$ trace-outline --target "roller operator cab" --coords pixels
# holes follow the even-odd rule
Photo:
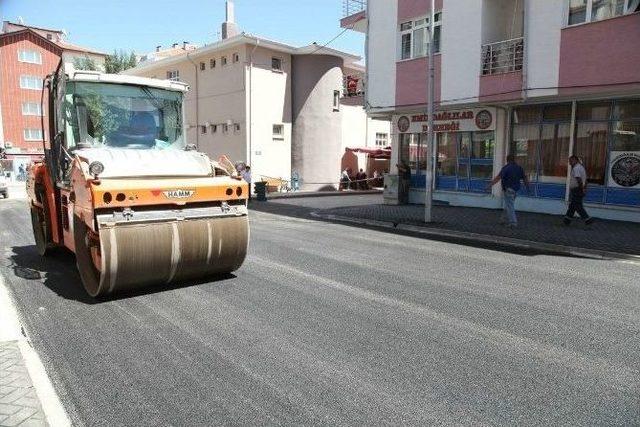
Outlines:
[[[65,70],[60,66],[56,73],[49,77],[46,85],[49,95],[49,134],[53,137],[42,161],[34,163],[30,169],[27,185],[34,235],[38,252],[43,255],[56,246],[64,246],[75,253],[79,272],[87,293],[95,297],[126,290],[229,273],[239,268],[244,261],[248,243],[247,197],[249,189],[227,162],[216,162],[187,144],[184,123],[183,98],[188,88],[184,83],[93,72]]]

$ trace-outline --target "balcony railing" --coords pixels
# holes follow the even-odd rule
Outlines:
[[[343,17],[351,16],[367,9],[367,0],[343,0]]]
[[[353,75],[348,75],[344,76],[343,81],[343,97],[355,97],[364,95],[365,91],[363,75],[355,74]]]
[[[487,44],[482,46],[482,75],[490,75],[499,74],[517,71],[521,71],[523,66],[524,42],[524,38],[518,38]]]

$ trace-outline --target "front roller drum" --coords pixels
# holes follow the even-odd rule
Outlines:
[[[121,225],[101,228],[99,236],[92,236],[85,223],[77,217],[74,222],[74,230],[77,264],[86,291],[94,297],[152,286],[198,279],[232,272],[240,268],[246,256],[249,236],[248,216],[237,216],[141,224]]]

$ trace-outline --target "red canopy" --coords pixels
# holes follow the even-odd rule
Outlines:
[[[374,158],[389,159],[391,158],[391,147],[386,147],[384,148],[346,148],[346,152],[360,153],[364,153],[369,155],[369,156]]]

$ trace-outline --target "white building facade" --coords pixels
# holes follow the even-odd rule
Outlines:
[[[244,33],[238,34],[233,19],[232,2],[227,9],[228,17],[223,27],[223,34],[227,37],[218,42],[160,59],[143,62],[125,73],[147,77],[177,79],[189,83],[190,89],[185,101],[188,140],[213,158],[226,154],[233,162],[243,162],[251,166],[254,181],[273,178],[289,181],[294,171],[300,177],[303,190],[337,188],[346,147],[376,147],[376,136],[381,134],[390,139],[390,121],[369,120],[364,109],[362,96],[349,96],[343,87],[345,76],[365,72],[357,63],[360,57],[313,44],[303,47],[295,47]]]
[[[371,116],[392,119],[393,127],[392,165],[405,160],[412,168],[411,203],[424,203],[427,152],[426,141],[427,120],[426,116],[428,53],[427,32],[433,19],[434,27],[436,116],[435,120],[436,146],[431,154],[437,166],[434,178],[435,198],[455,205],[494,208],[501,207],[501,189],[486,190],[487,185],[505,163],[507,154],[513,154],[526,171],[532,184],[530,194],[523,191],[517,202],[519,209],[554,214],[564,214],[568,197],[568,157],[574,153],[581,158],[588,172],[589,190],[586,198],[587,208],[594,216],[640,222],[640,52],[635,41],[640,39],[640,0],[437,0],[432,14],[430,0],[345,0],[347,14],[341,23],[343,27],[367,33],[366,105]]]

